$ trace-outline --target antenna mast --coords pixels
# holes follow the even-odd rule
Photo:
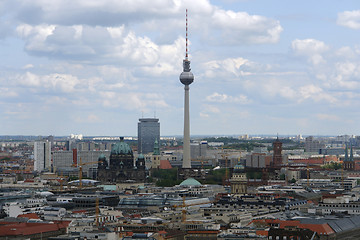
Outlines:
[[[186,9],[186,52],[185,59],[188,60],[188,9]]]

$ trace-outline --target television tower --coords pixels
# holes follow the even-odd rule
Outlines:
[[[194,78],[193,74],[191,73],[190,62],[188,59],[188,19],[187,8],[186,10],[186,51],[185,58],[183,61],[183,71],[180,75],[180,82],[185,85],[184,88],[185,92],[184,107],[184,125],[183,148],[183,161],[182,168],[187,168],[187,169],[191,168],[190,149],[190,130],[189,107],[189,85],[193,82]]]

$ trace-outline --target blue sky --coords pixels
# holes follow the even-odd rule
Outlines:
[[[159,117],[161,125],[161,135],[181,135],[183,130],[183,87],[179,81],[185,50],[185,9],[189,8],[190,61],[195,80],[190,87],[190,105],[191,134],[197,135],[208,134],[292,134],[317,135],[358,134],[360,115],[358,109],[360,105],[360,9],[358,1],[341,1],[219,0],[215,1],[199,0],[157,0],[153,1],[141,0],[126,1],[104,0],[62,0],[44,1],[0,0],[0,135],[30,134],[35,135],[68,135],[72,133],[87,135],[137,135],[137,122],[139,117]]]

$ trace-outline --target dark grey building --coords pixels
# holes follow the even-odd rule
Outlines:
[[[159,143],[160,141],[160,126],[159,119],[155,118],[140,118],[138,124],[138,152],[144,154],[146,154],[150,152],[153,152],[154,148],[155,138]]]

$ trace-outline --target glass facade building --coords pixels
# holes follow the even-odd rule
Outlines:
[[[138,153],[146,154],[152,152],[153,152],[156,138],[159,143],[160,141],[160,126],[159,119],[155,118],[140,118],[138,124]]]

